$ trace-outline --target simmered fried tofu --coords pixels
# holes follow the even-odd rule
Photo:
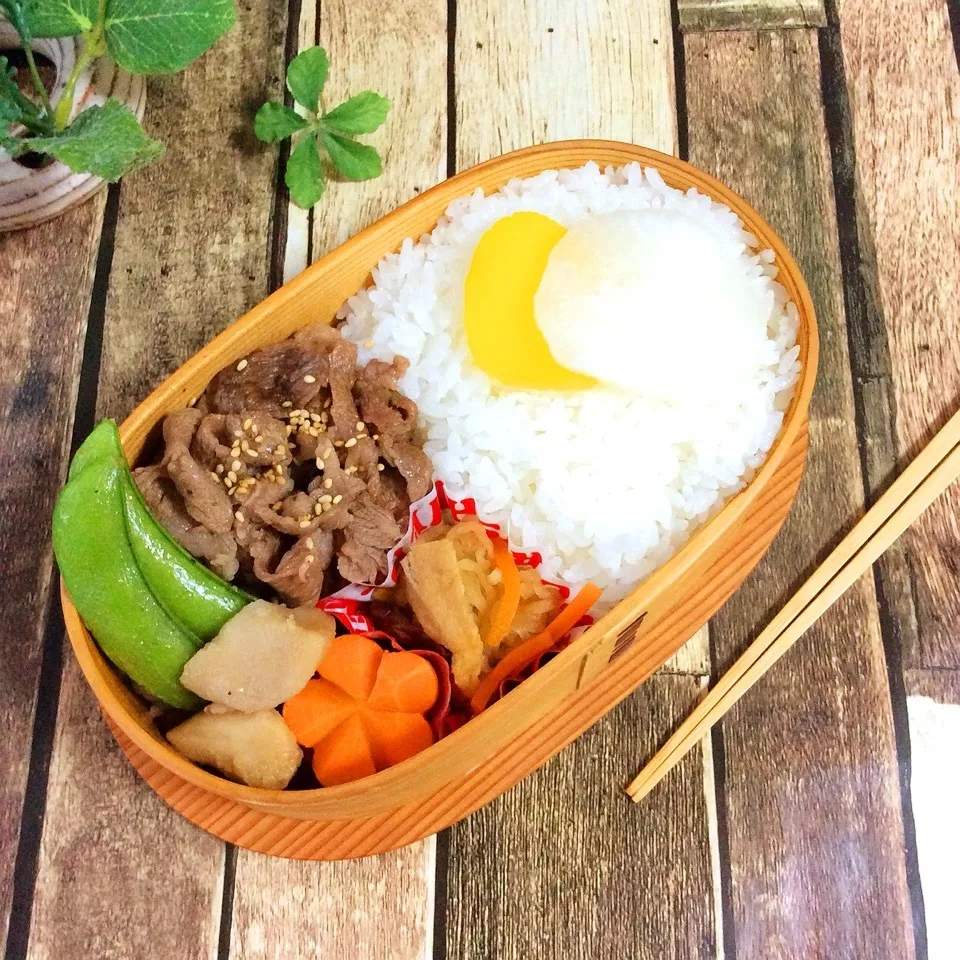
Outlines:
[[[451,651],[453,680],[468,695],[477,687],[484,661],[484,647],[471,606],[467,600],[454,546],[445,539],[431,542],[416,541],[401,563],[405,579],[405,587],[412,610],[427,635]]]

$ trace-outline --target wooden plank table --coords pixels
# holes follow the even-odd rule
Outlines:
[[[0,652],[3,656],[0,759],[0,925],[5,958],[250,958],[685,958],[956,958],[960,787],[960,492],[954,487],[721,723],[641,807],[631,806],[620,789],[813,565],[960,402],[960,87],[957,5],[940,0],[398,0],[373,2],[265,0],[240,6],[238,27],[184,74],[149,82],[147,127],[169,146],[163,160],[52,224],[0,238]],[[293,863],[232,849],[181,820],[145,787],[115,746],[63,640],[48,519],[72,449],[100,416],[123,416],[165,375],[278,284],[386,211],[459,169],[527,143],[586,136],[629,140],[679,154],[728,183],[765,214],[791,247],[811,286],[821,326],[821,373],[811,412],[809,463],[797,505],[767,558],[704,632],[585,736],[508,794],[436,838],[364,862]],[[250,120],[257,103],[280,96],[285,61],[319,40],[331,54],[331,96],[370,87],[391,96],[394,112],[373,140],[386,156],[382,179],[335,186],[312,215],[288,206],[273,151],[255,145]]]

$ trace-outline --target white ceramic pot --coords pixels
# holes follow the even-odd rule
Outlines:
[[[35,170],[13,159],[0,147],[0,233],[19,229],[49,220],[90,197],[105,185],[103,180],[90,174],[73,172],[58,160]],[[142,119],[145,103],[145,83],[143,78],[121,71],[108,57],[102,57],[79,77],[76,87],[72,116],[97,103],[113,98],[125,103]],[[51,103],[55,104],[61,95],[75,63],[81,41],[79,37],[34,40],[34,51],[53,62],[56,74],[50,94]],[[17,34],[7,22],[0,18],[0,51],[20,49],[21,45]]]

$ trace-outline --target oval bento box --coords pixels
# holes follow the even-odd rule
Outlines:
[[[601,166],[633,163],[655,167],[669,185],[683,189],[693,187],[734,209],[763,246],[774,250],[779,279],[798,308],[801,376],[780,431],[765,462],[747,486],[694,535],[677,554],[537,673],[460,729],[413,758],[366,779],[335,787],[297,791],[273,791],[246,787],[207,772],[176,753],[155,728],[147,708],[108,663],[85,628],[64,589],[62,599],[68,634],[79,664],[121,746],[148,783],[174,808],[203,828],[232,843],[266,853],[304,859],[344,859],[385,851],[423,838],[454,823],[507,790],[587,729],[667,660],[725,602],[759,560],[786,517],[800,481],[806,453],[807,413],[816,373],[818,345],[814,308],[798,267],[770,226],[743,200],[714,179],[675,157],[630,144],[584,140],[539,145],[483,163],[425,192],[338,247],[233,324],[156,389],[120,427],[126,457],[133,463],[162,416],[191,402],[217,372],[255,349],[282,340],[307,323],[332,319],[345,300],[368,281],[374,265],[404,239],[430,231],[452,199],[480,188],[489,193],[514,178],[595,161]]]

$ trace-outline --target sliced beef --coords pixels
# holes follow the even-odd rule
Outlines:
[[[395,439],[388,435],[381,437],[379,441],[380,448],[387,462],[399,472],[406,482],[410,501],[414,502],[427,494],[432,485],[432,464],[422,449],[409,440]]]
[[[278,464],[289,464],[293,458],[285,423],[269,415],[266,411],[249,411],[242,419],[240,430],[242,435],[239,439],[241,448],[239,459],[248,466],[269,467]]]
[[[320,527],[321,517],[315,513],[316,497],[302,492],[295,492],[283,500],[279,510],[272,508],[258,510],[258,516],[264,524],[281,533],[298,537],[310,534]]]
[[[329,384],[331,396],[331,416],[337,437],[343,440],[347,440],[356,436],[358,429],[359,415],[352,391],[356,376],[357,347],[351,342],[340,340],[329,355]]]
[[[403,532],[399,525],[389,512],[364,498],[357,500],[350,510],[351,522],[347,530],[348,537],[360,540],[367,544],[388,550],[398,542]]]
[[[305,405],[321,391],[327,382],[326,357],[289,340],[257,351],[217,374],[207,389],[207,401],[211,411],[221,413],[240,413],[253,410],[264,410],[274,417],[283,417],[285,410],[281,404],[289,399],[299,406]]]
[[[159,465],[135,470],[134,477],[138,487],[152,513],[167,531],[191,554],[207,561],[213,569],[227,580],[232,580],[238,571],[237,541],[227,533],[214,533],[194,521],[187,511],[179,492],[167,475],[165,467]]]
[[[373,583],[384,575],[387,571],[386,552],[348,537],[343,540],[338,549],[338,571],[347,582]]]
[[[386,471],[381,474],[381,481],[379,502],[391,509],[393,517],[405,532],[409,519],[409,510],[411,503],[406,484],[402,477],[395,471]]]
[[[416,426],[417,410],[416,404],[399,391],[398,380],[406,371],[409,363],[404,357],[397,357],[391,364],[375,359],[370,361],[357,377],[356,388],[360,412],[364,421],[373,425],[376,433],[383,437],[389,436],[404,439],[410,436]]]
[[[250,489],[242,499],[241,505],[243,514],[252,517],[257,517],[261,510],[272,508],[276,504],[282,502],[287,495],[292,491],[294,486],[292,478],[287,475],[281,477],[271,474],[272,479],[268,480],[261,477]]]
[[[332,500],[337,498],[337,504],[343,503],[347,506],[355,499],[363,494],[368,488],[364,478],[357,472],[347,472],[350,466],[349,460],[344,465],[340,464],[338,455],[330,443],[316,460],[320,474],[310,485],[309,491],[317,490],[320,495],[328,495]]]
[[[329,572],[328,589],[338,583],[338,574],[349,581],[376,582],[386,571],[386,556],[408,526],[410,501],[428,493],[433,473],[416,437],[417,407],[397,387],[408,366],[404,358],[357,367],[357,346],[342,339],[336,329],[320,324],[306,328],[282,343],[256,351],[219,373],[193,407],[168,415],[163,426],[164,449],[160,463],[137,472],[137,480],[160,522],[190,551],[229,579],[235,577],[255,588],[261,583],[291,605],[315,601]]]
[[[340,334],[337,328],[329,324],[317,323],[303,328],[292,336],[292,342],[302,349],[310,351],[322,357],[327,357],[341,340]]]
[[[308,428],[303,427],[292,434],[291,438],[295,443],[293,458],[298,464],[308,463],[316,460],[318,454],[326,445],[329,441],[326,435],[317,432],[311,433]]]
[[[164,420],[162,431],[167,456],[180,450],[189,450],[195,434],[204,417],[203,413],[191,407],[170,413]]]
[[[402,529],[389,511],[365,498],[356,501],[349,511],[350,521],[344,532],[344,538],[339,550],[338,571],[348,580],[359,582],[375,582],[387,572],[387,553],[397,542],[402,534]]]
[[[219,465],[224,464],[230,457],[234,430],[239,428],[241,422],[238,417],[207,413],[202,417],[194,436],[192,450],[197,459],[212,471]]]
[[[346,460],[345,469],[356,468],[356,475],[362,479],[372,500],[390,512],[399,523],[405,528],[411,501],[406,489],[405,481],[391,471],[381,470],[380,451],[378,444],[369,437],[363,437],[350,451]]]
[[[273,588],[284,602],[293,606],[299,606],[316,603],[321,594],[325,572],[331,561],[333,549],[332,537],[329,533],[315,532],[296,541],[282,556],[273,570],[267,562],[254,563],[258,578]]]
[[[166,464],[167,472],[181,496],[187,511],[193,519],[213,533],[229,533],[233,526],[233,512],[230,500],[223,486],[209,470],[200,465],[185,448],[173,450]]]

